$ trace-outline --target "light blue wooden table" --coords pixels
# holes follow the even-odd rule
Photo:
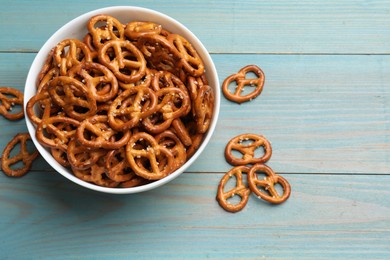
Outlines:
[[[203,0],[189,1],[74,1],[16,1],[4,0],[0,12],[0,86],[11,86],[22,90],[29,67],[41,45],[63,24],[85,12],[112,5],[133,5],[150,8],[172,16],[193,31],[209,50],[218,70],[220,81],[247,64],[258,64],[267,75],[263,93],[254,102],[238,105],[222,99],[220,118],[215,133],[204,154],[182,175],[167,185],[149,192],[133,195],[117,195],[101,194],[75,185],[57,173],[41,158],[34,163],[32,171],[21,179],[11,179],[0,173],[0,259],[162,259],[208,258],[229,259],[390,259],[390,2],[361,0],[349,1],[332,0],[320,1],[207,1]],[[223,150],[228,139],[244,132],[263,134],[272,142],[274,153],[268,165],[289,180],[292,186],[292,195],[286,203],[274,207],[251,196],[248,204],[240,213],[226,213],[215,200],[217,185],[223,174],[230,169],[223,156]],[[0,151],[16,132],[27,131],[24,120],[12,123],[0,117]]]

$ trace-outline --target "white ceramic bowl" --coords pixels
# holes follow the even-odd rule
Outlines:
[[[149,21],[162,25],[164,29],[184,36],[195,48],[203,60],[205,65],[206,73],[210,85],[214,91],[215,100],[214,113],[210,127],[204,138],[202,143],[194,155],[180,168],[168,176],[157,181],[141,186],[129,188],[110,188],[98,186],[84,181],[74,176],[70,170],[60,165],[52,156],[49,150],[40,144],[35,137],[35,127],[27,116],[26,121],[28,130],[36,147],[44,159],[58,172],[70,180],[84,187],[94,190],[107,193],[123,194],[136,193],[153,189],[169,182],[185,171],[190,165],[196,161],[199,156],[206,147],[215,129],[219,113],[220,103],[220,96],[218,75],[214,64],[208,52],[204,46],[196,36],[192,32],[179,22],[168,16],[153,10],[138,7],[128,6],[115,6],[95,10],[84,14],[70,21],[53,34],[46,42],[35,57],[28,74],[26,81],[24,93],[25,107],[27,102],[36,92],[36,79],[50,49],[62,40],[68,38],[75,38],[82,39],[87,32],[86,24],[91,17],[98,14],[105,14],[113,16],[123,23],[126,23],[132,20]]]

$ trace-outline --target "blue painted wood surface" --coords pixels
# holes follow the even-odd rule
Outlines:
[[[151,8],[167,14],[180,21],[195,33],[209,50],[218,70],[220,81],[247,64],[257,64],[265,71],[266,81],[262,94],[252,102],[238,105],[222,98],[220,119],[213,137],[204,154],[182,175],[167,185],[146,193],[131,195],[119,195],[100,194],[75,185],[53,171],[42,158],[35,161],[31,172],[23,178],[13,180],[0,173],[0,259],[115,259],[183,259],[187,258],[248,259],[390,259],[390,55],[390,3],[386,1],[178,1],[54,1],[7,1],[0,8],[0,86],[11,86],[22,90],[31,63],[40,47],[52,33],[68,21],[87,11],[111,5],[134,5]],[[272,207],[251,195],[247,206],[240,213],[230,214],[221,209],[215,199],[218,181],[230,167],[223,158],[223,149],[229,139],[242,132],[252,132],[265,135],[272,143],[273,153],[269,165],[289,180],[292,186],[292,195],[286,203]],[[24,120],[11,122],[0,117],[0,151],[17,132],[27,131]]]

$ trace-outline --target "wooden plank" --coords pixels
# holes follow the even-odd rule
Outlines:
[[[0,172],[0,259],[60,259],[69,258],[106,259],[205,259],[390,259],[390,113],[390,55],[389,2],[380,0],[268,1],[245,0],[241,1],[207,0],[173,1],[128,1],[114,0],[107,5],[135,5],[151,8],[170,15],[191,29],[212,53],[221,81],[247,64],[258,64],[266,73],[266,83],[262,94],[252,102],[238,105],[222,98],[220,118],[214,135],[206,150],[188,171],[167,185],[145,193],[129,195],[102,194],[77,186],[53,171],[43,158],[38,158],[28,176],[16,179],[7,177]],[[0,43],[0,86],[12,86],[22,90],[29,67],[39,48],[53,32],[68,21],[87,11],[107,6],[104,1],[17,1],[3,0],[0,12],[0,29],[2,36]],[[228,139],[245,132],[264,134],[273,144],[273,155],[268,164],[292,184],[292,194],[287,202],[277,206],[268,204],[251,195],[247,207],[233,215],[221,209],[215,199],[217,185],[224,172],[232,168],[223,158],[223,151]],[[24,121],[11,122],[0,117],[0,152],[15,133],[27,130]]]
[[[11,53],[0,53],[0,86],[6,86],[16,88],[19,90],[23,91],[25,86],[25,81],[30,67],[32,62],[35,57],[35,54]]]
[[[100,1],[78,1],[74,0],[53,2],[45,0],[35,1],[18,1],[4,0],[0,12],[0,30],[2,34],[2,40],[0,44],[0,51],[37,51],[54,32],[68,21],[86,12],[111,5],[134,5],[153,9],[171,16],[182,23],[194,32],[212,53],[340,53],[381,54],[390,52],[390,29],[388,25],[390,21],[389,11],[390,5],[387,1],[371,1],[367,0],[351,1],[328,0],[324,1],[265,1],[247,0],[238,2],[234,1],[218,0],[211,1],[205,0],[179,1],[169,1],[157,2],[152,0],[138,1],[113,1],[109,3]]]
[[[390,91],[388,87],[390,80],[390,56],[328,55],[213,55],[221,82],[229,75],[246,64],[257,64],[265,71],[266,81],[263,92],[258,98],[251,102],[238,105],[222,98],[220,117],[215,133],[206,150],[195,164],[188,169],[189,172],[225,172],[229,167],[223,157],[223,151],[228,140],[241,133],[251,132],[265,135],[272,143],[274,152],[271,160],[281,172],[292,173],[349,173],[372,174],[388,174],[390,170],[389,157],[390,159],[389,117]],[[15,86],[21,89],[29,67],[35,54],[24,54],[2,53],[0,57],[0,67],[0,76],[6,85]],[[15,132],[24,129],[23,120],[16,123],[0,118],[1,136],[0,149],[2,149]],[[48,166],[42,161],[34,166],[34,170],[45,170]]]
[[[252,102],[239,105],[229,102],[222,98],[220,117],[214,138],[198,163],[189,170],[196,171],[220,171],[222,165],[225,171],[228,166],[222,155],[224,147],[231,138],[241,133],[251,132],[265,135],[272,143],[274,152],[271,160],[282,172],[305,173],[375,173],[388,174],[390,170],[389,137],[389,112],[390,92],[388,87],[390,64],[389,56],[326,56],[244,55],[213,55],[221,82],[228,76],[247,64],[257,64],[265,71],[266,81],[262,94]]]
[[[386,259],[390,257],[390,176],[285,175],[292,185],[292,196],[283,204],[273,207],[251,195],[247,206],[240,212],[234,214],[226,212],[220,208],[215,199],[216,190],[221,174],[184,174],[169,184],[149,192],[133,195],[108,195],[86,190],[66,181],[59,176],[47,173],[32,173],[20,179],[12,179],[0,176],[0,203],[3,214],[0,215],[0,227],[2,231],[0,238],[0,255],[4,258],[20,259],[31,258],[116,258],[124,259],[133,258],[142,259],[151,258],[186,259],[190,258],[249,259],[275,258],[279,259],[350,258]]]

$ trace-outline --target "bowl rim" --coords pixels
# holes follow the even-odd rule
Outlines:
[[[186,171],[187,168],[195,162],[208,144],[215,130],[219,115],[221,94],[220,95],[219,80],[216,68],[211,56],[201,41],[186,27],[182,23],[167,15],[158,11],[147,8],[135,6],[126,6],[120,5],[105,7],[86,12],[69,21],[62,26],[47,39],[36,55],[29,69],[25,83],[24,96],[24,112],[26,113],[26,105],[31,96],[36,93],[35,88],[31,91],[35,85],[37,75],[38,75],[36,67],[41,68],[49,50],[58,43],[57,38],[64,39],[69,37],[60,36],[71,27],[81,23],[82,21],[86,21],[91,17],[98,14],[109,14],[115,12],[126,11],[147,13],[154,16],[157,19],[162,19],[173,25],[179,31],[185,32],[186,36],[191,38],[190,42],[197,50],[207,67],[207,71],[209,82],[214,82],[215,86],[211,86],[214,93],[214,104],[213,119],[206,134],[205,135],[201,144],[193,156],[180,167],[169,175],[159,180],[143,185],[134,187],[124,188],[113,187],[113,188],[99,186],[95,184],[84,181],[78,178],[71,173],[69,169],[62,166],[57,161],[53,159],[51,153],[43,146],[39,143],[35,136],[35,126],[26,115],[25,118],[26,124],[34,145],[47,163],[57,172],[72,182],[89,189],[105,193],[118,194],[130,194],[143,192],[154,189],[171,181]]]

